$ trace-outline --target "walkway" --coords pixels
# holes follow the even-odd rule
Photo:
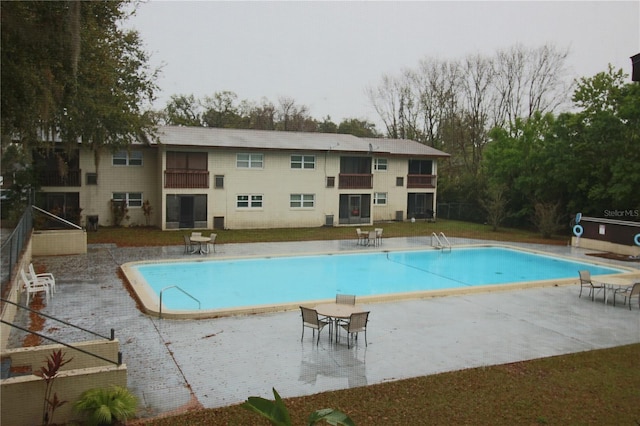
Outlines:
[[[373,304],[366,306],[371,310],[367,348],[362,338],[355,347],[348,350],[344,339],[337,345],[330,343],[325,329],[317,347],[307,330],[304,341],[300,343],[301,321],[298,311],[191,321],[150,318],[139,311],[118,277],[118,265],[138,260],[186,257],[181,246],[150,248],[117,248],[111,245],[92,245],[86,255],[37,258],[33,261],[55,275],[59,291],[42,312],[104,334],[114,327],[128,370],[129,387],[140,399],[144,417],[151,417],[197,404],[209,408],[241,403],[249,396],[272,397],[271,388],[275,387],[283,397],[298,396],[468,368],[506,363],[640,342],[640,314],[637,308],[632,311],[622,307],[577,297],[579,288],[575,285]],[[216,256],[366,250],[429,246],[429,237],[385,239],[382,248],[357,247],[354,240],[286,243],[220,244]],[[47,322],[43,331],[62,341],[82,341],[91,337]],[[528,247],[585,259],[585,250],[568,247],[528,245]],[[21,345],[22,334],[14,333],[9,340],[13,347]],[[616,263],[622,266],[639,268],[639,263]],[[452,244],[477,242],[452,238]]]

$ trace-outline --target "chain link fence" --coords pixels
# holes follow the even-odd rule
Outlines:
[[[18,262],[23,249],[27,243],[33,227],[32,211],[31,207],[27,207],[22,216],[13,230],[7,230],[8,234],[5,239],[5,229],[2,230],[1,261],[0,275],[1,281],[1,291],[2,297],[6,297],[14,271],[14,267]]]

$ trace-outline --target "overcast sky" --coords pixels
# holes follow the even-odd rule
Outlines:
[[[380,122],[365,94],[367,86],[378,86],[383,75],[397,75],[405,68],[415,69],[422,58],[461,59],[468,55],[480,53],[488,56],[519,43],[534,49],[548,43],[571,50],[567,63],[574,77],[591,76],[607,69],[608,63],[631,74],[631,56],[640,52],[640,1],[581,1],[487,2],[483,1],[361,2],[255,2],[165,1],[152,0],[140,5],[137,13],[127,24],[139,31],[154,67],[164,66],[159,81],[161,91],[156,107],[162,108],[173,94],[194,95],[199,98],[221,91],[233,91],[242,99],[258,102],[264,97],[276,104],[279,97],[285,96],[309,107],[311,116],[319,120],[329,115],[336,124],[345,118],[367,119],[376,123]]]

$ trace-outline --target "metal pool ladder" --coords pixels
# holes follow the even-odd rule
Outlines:
[[[174,288],[180,291],[198,303],[198,310],[200,310],[201,306],[201,305],[200,301],[184,290],[178,286],[177,285],[173,285],[164,288],[160,291],[159,302],[159,319],[162,319],[162,302],[163,292],[166,290]]]
[[[451,244],[443,232],[438,233],[437,235],[434,231],[431,236],[431,245],[443,251],[444,251],[447,247],[450,253],[452,246]],[[434,242],[435,239],[435,244]]]

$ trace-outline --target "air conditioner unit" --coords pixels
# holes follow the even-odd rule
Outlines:
[[[326,215],[325,218],[325,226],[328,227],[332,227],[334,224],[334,215]]]

